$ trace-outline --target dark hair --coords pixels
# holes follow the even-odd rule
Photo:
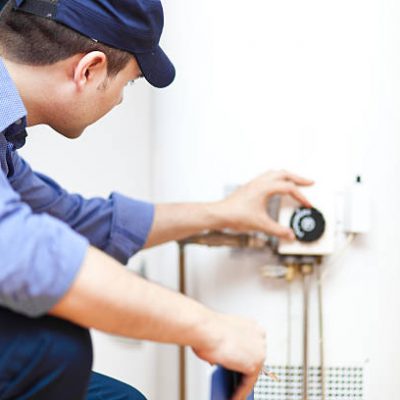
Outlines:
[[[107,63],[108,76],[114,76],[125,68],[133,56],[127,52],[111,47],[95,41],[67,27],[52,20],[13,10],[12,5],[12,1],[9,1],[0,14],[0,47],[3,56],[14,62],[34,66],[41,66],[50,65],[66,59],[77,54],[86,54],[93,51],[101,51],[106,55],[108,64]]]

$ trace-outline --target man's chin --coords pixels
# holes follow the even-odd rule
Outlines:
[[[54,129],[63,136],[69,139],[76,139],[80,137],[83,133],[85,130],[85,128],[75,129],[64,129],[52,127]]]

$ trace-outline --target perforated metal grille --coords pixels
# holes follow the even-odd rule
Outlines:
[[[255,389],[255,400],[303,400],[302,386],[303,382],[303,368],[296,366],[266,366],[267,370],[272,371],[280,378],[280,382],[274,382],[270,378],[263,376],[259,379]],[[325,369],[325,400],[364,400],[364,367],[351,366],[353,367],[331,367]],[[307,400],[322,400],[321,377],[321,372],[319,367],[310,367],[308,370],[308,395]]]

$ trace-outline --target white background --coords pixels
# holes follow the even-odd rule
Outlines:
[[[160,91],[151,90],[142,83],[128,89],[126,103],[103,122],[89,130],[83,139],[72,144],[53,135],[42,135],[43,128],[36,128],[24,153],[36,168],[57,178],[69,188],[88,195],[105,194],[116,189],[128,194],[157,201],[210,200],[221,198],[226,185],[241,183],[268,169],[286,168],[311,177],[338,190],[349,184],[356,174],[361,174],[371,190],[373,231],[366,237],[357,239],[341,261],[333,265],[325,281],[327,366],[362,365],[368,370],[366,400],[398,398],[400,367],[400,332],[399,303],[400,257],[398,232],[400,195],[400,56],[400,3],[393,0],[283,1],[169,1],[165,3],[166,29],[163,44],[179,71],[173,87]],[[286,363],[286,285],[267,282],[260,277],[259,268],[265,261],[264,255],[192,248],[189,252],[189,293],[215,309],[256,317],[269,332],[269,363]],[[177,399],[177,360],[175,347],[122,341],[99,334],[96,338],[96,368],[136,385],[152,400]],[[140,256],[146,263],[150,277],[172,287],[176,286],[177,257],[175,245],[168,245]],[[189,400],[207,399],[207,367],[202,363],[191,358]],[[296,285],[293,289],[294,300],[300,302],[300,293]],[[316,351],[312,352],[312,362],[317,363]]]

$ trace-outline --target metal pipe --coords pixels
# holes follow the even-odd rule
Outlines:
[[[322,287],[321,270],[321,266],[317,266],[317,275],[318,297],[318,302],[319,324],[319,339],[320,361],[320,373],[321,395],[321,400],[325,400],[326,396],[325,377],[324,372],[325,374],[325,367],[324,344],[324,334],[323,311],[323,296]]]
[[[181,246],[183,244],[187,245],[190,244],[205,245],[211,247],[216,247],[225,246],[233,248],[263,249],[270,245],[270,239],[264,235],[241,233],[210,231],[201,234],[189,237],[180,241]]]
[[[302,265],[301,268],[303,287],[303,379],[302,396],[303,400],[308,400],[308,368],[309,364],[308,353],[308,346],[309,312],[309,304],[310,274],[312,271],[312,266],[308,265]]]
[[[288,369],[292,362],[292,281],[290,280],[287,284],[287,358],[286,363]],[[285,385],[286,387],[286,391],[287,395],[286,400],[290,400],[292,393],[293,389],[293,385],[290,381],[290,379],[286,379]],[[285,370],[288,374],[289,369]]]
[[[210,231],[184,239],[178,242],[179,248],[179,292],[186,295],[186,271],[185,246],[192,244],[205,245],[211,247],[227,246],[233,248],[264,249],[271,245],[271,239],[264,235],[256,234],[244,234],[229,232]],[[179,400],[186,400],[186,351],[184,346],[179,346]]]
[[[185,346],[180,346],[179,349],[179,400],[186,400],[186,351]],[[180,243],[179,246],[179,290],[181,294],[186,294],[186,276],[185,244]]]

